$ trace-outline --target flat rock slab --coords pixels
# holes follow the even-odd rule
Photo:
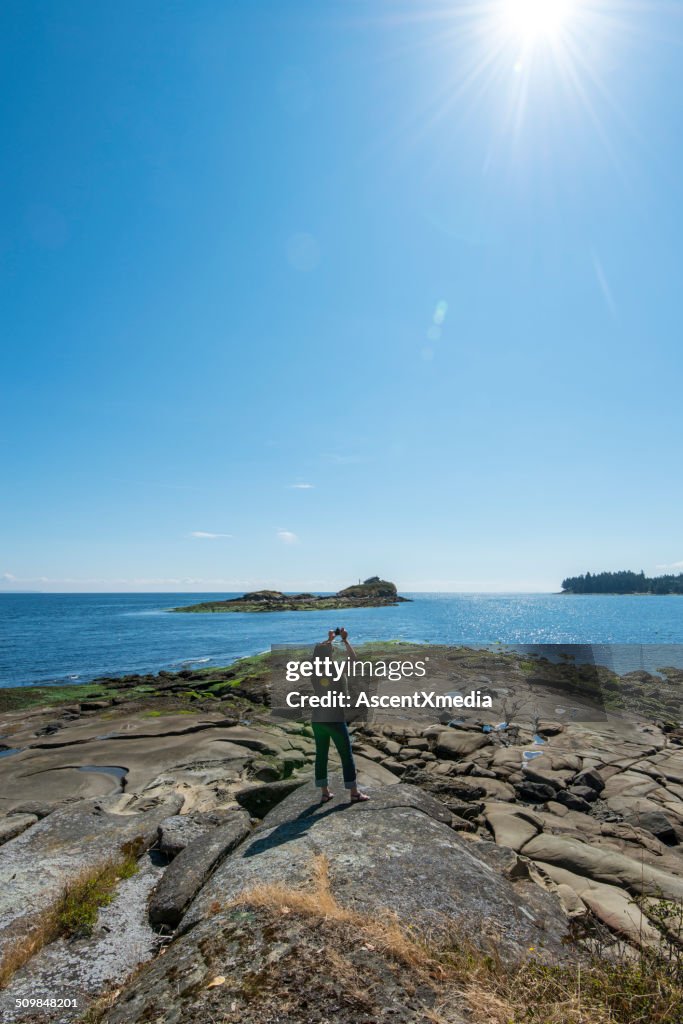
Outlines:
[[[176,928],[181,919],[183,912],[221,860],[230,853],[246,838],[250,831],[250,818],[245,810],[235,810],[225,823],[200,836],[186,846],[166,869],[150,901],[149,910],[149,920],[154,927]]]
[[[398,780],[395,774],[381,763],[377,763],[359,754],[354,754],[355,763],[357,768],[359,785],[362,787],[366,785],[381,786],[389,786],[397,784]],[[331,757],[331,762],[333,766],[337,757]]]
[[[343,993],[351,977],[356,989],[366,985],[361,966],[352,965],[349,976],[319,967],[329,948],[326,937],[327,921],[278,912],[264,924],[264,911],[234,904],[231,900],[255,886],[270,882],[299,887],[310,883],[314,858],[322,854],[328,859],[332,893],[339,903],[375,919],[389,911],[407,927],[423,925],[434,929],[456,920],[484,946],[493,941],[504,956],[527,958],[530,945],[537,955],[561,959],[567,955],[562,942],[566,929],[558,898],[535,886],[522,895],[510,881],[477,855],[478,843],[463,841],[445,822],[446,809],[438,801],[414,787],[399,785],[375,789],[367,803],[350,806],[342,794],[323,806],[313,785],[302,787],[275,808],[259,828],[218,867],[181,923],[182,931],[163,956],[142,970],[126,987],[104,1019],[107,1024],[141,1024],[148,1021],[183,1024],[225,1019],[228,1011],[242,1022],[336,1020],[349,1024],[364,1020],[413,1023],[428,1019],[420,993],[396,990],[410,971],[390,969],[374,945],[346,941],[345,954],[370,959],[383,996],[383,1005],[369,1013],[338,997],[333,1009],[326,1000],[330,983]],[[286,964],[286,992],[278,981],[281,962]],[[216,974],[224,979],[214,990],[208,986]],[[449,1008],[449,1020],[458,1021],[457,1008]],[[295,965],[306,964],[299,979]],[[268,1002],[268,1013],[254,1008]],[[339,778],[332,784],[339,795]]]
[[[216,809],[211,811],[201,812],[192,812],[188,814],[175,815],[164,820],[158,828],[159,852],[165,856],[171,858],[175,857],[192,842],[221,825],[226,824],[235,814],[235,809]]]
[[[103,1019],[102,1024],[268,1024],[424,1024],[444,1017],[433,1015],[438,1006],[435,989],[408,966],[399,967],[373,945],[360,941],[352,942],[330,921],[315,922],[314,928],[305,917],[234,908],[218,927],[204,929],[203,934],[184,936],[125,989]],[[448,1001],[448,1024],[466,1024],[472,1017],[460,1011],[457,994]]]
[[[661,940],[661,936],[629,895],[618,887],[583,877],[561,868],[551,865],[542,865],[546,872],[557,884],[567,886],[612,931],[624,937],[636,945],[658,945]]]
[[[139,964],[152,958],[158,950],[159,938],[147,921],[147,903],[149,895],[162,873],[163,867],[152,855],[146,854],[140,861],[137,874],[120,882],[114,900],[100,911],[92,936],[88,938],[68,940],[60,939],[44,948],[13,977],[7,989],[0,993],[0,1018],[8,1024],[28,1024],[34,1020],[40,1024],[67,1024],[81,1019],[92,999],[102,990],[122,983]],[[25,1008],[15,1009],[15,998],[62,998],[77,1001],[77,1006],[61,1009],[41,1008],[33,1011],[34,1016]]]
[[[543,834],[535,836],[522,847],[523,855],[540,862],[562,868],[584,877],[626,889],[630,892],[660,896],[666,899],[683,900],[683,876],[667,872],[643,862],[626,856],[612,849],[606,849],[595,845],[596,840],[590,845],[570,837]]]
[[[37,815],[33,814],[20,813],[4,818],[0,819],[0,845],[19,835],[32,825],[38,821]]]
[[[540,832],[541,824],[534,820],[535,816],[522,814],[515,814],[512,807],[498,804],[493,806],[487,805],[485,813],[487,823],[495,836],[495,840],[498,845],[507,847],[517,852],[532,838]]]
[[[449,824],[452,814],[443,803],[428,793],[414,786],[400,785],[394,779],[392,786],[370,790],[371,799],[368,804],[357,805],[353,808],[349,807],[349,797],[339,780],[335,780],[334,788],[335,798],[329,803],[321,804],[319,790],[309,784],[302,786],[271,811],[255,831],[255,836],[270,832],[277,827],[285,827],[291,823],[324,817],[331,808],[342,810],[348,807],[350,811],[372,806],[375,811],[396,807],[414,807],[438,821]]]
[[[667,845],[676,845],[678,841],[676,830],[672,822],[664,813],[659,811],[637,812],[632,811],[623,815],[624,822],[643,829]]]
[[[35,918],[54,902],[68,882],[116,856],[129,843],[142,852],[156,840],[158,824],[181,807],[182,797],[172,795],[165,798],[126,802],[126,798],[81,801],[61,807],[0,848],[0,957],[14,940],[30,931]]]
[[[202,730],[144,738],[139,736],[125,740],[100,738],[70,746],[57,747],[53,749],[27,750],[13,759],[13,764],[1,766],[4,786],[0,796],[0,808],[9,811],[40,794],[51,800],[86,796],[107,795],[118,787],[118,781],[110,775],[78,771],[81,766],[117,766],[127,770],[127,790],[141,790],[161,773],[177,766],[200,760],[223,759],[242,764],[252,755],[251,749],[231,741],[232,729],[209,727]]]
[[[162,854],[170,858],[174,858],[193,841],[203,835],[214,826],[205,823],[191,815],[174,815],[164,820],[158,828],[159,849]]]
[[[237,725],[230,728],[229,737],[232,742],[246,748],[262,754],[281,755],[283,748],[290,746],[291,742],[287,737],[282,737],[276,732],[264,728],[254,729],[245,726]]]
[[[29,727],[16,734],[22,741],[20,745],[29,745],[34,748],[48,749],[87,742],[105,737],[123,742],[131,738],[152,738],[186,734],[221,725],[229,727],[232,723],[223,716],[202,714],[184,715],[173,714],[153,716],[140,712],[124,715],[113,712],[110,716],[104,715],[77,720],[72,723],[59,723],[63,726],[54,735],[36,736],[34,731],[29,732]]]
[[[234,896],[266,880],[297,886],[309,879],[312,859],[321,853],[328,857],[333,890],[341,903],[373,915],[386,907],[408,923],[437,927],[449,919],[462,922],[485,942],[488,934],[510,955],[523,955],[530,945],[540,950],[544,945],[559,955],[565,926],[555,901],[539,890],[533,906],[521,899],[511,884],[477,856],[475,844],[462,839],[446,824],[448,811],[441,803],[415,787],[400,785],[370,791],[371,801],[353,806],[339,796],[321,807],[316,789],[308,784],[279,805],[250,838],[216,870],[179,926],[183,931],[212,916],[217,905],[222,906]]]
[[[438,758],[454,760],[466,757],[485,746],[490,745],[491,741],[487,734],[474,732],[460,731],[453,729],[448,729],[439,734],[436,741],[435,752]]]

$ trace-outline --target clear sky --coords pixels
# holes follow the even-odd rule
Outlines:
[[[132,0],[5,0],[0,9],[1,217],[0,588],[15,590],[239,590],[255,586],[332,589],[376,573],[410,590],[556,590],[564,576],[587,570],[683,568],[683,298],[683,4],[608,1],[506,0],[496,3]]]

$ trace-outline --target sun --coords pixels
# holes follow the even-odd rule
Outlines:
[[[543,38],[552,40],[560,34],[572,12],[572,0],[503,0],[503,16],[507,30],[527,42],[533,42]]]

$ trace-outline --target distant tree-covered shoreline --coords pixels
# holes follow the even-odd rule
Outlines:
[[[625,570],[616,572],[587,573],[576,577],[565,578],[562,583],[562,592],[570,594],[683,594],[683,573],[676,575],[670,574],[652,578],[646,577],[643,571],[639,573]]]

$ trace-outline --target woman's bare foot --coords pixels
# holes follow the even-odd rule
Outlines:
[[[350,799],[351,803],[358,802],[364,802],[370,799],[369,795],[363,792],[356,788],[350,791]]]
[[[323,787],[321,791],[321,803],[325,803],[330,801],[334,795],[328,787]]]

